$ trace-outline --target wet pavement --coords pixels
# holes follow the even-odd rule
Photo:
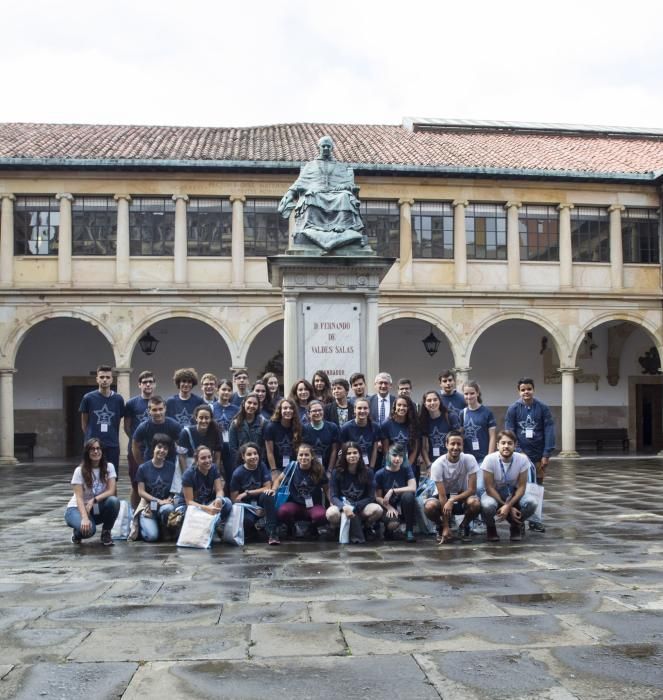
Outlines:
[[[663,698],[663,458],[554,460],[546,486],[546,534],[528,533],[522,543],[509,543],[507,526],[500,526],[501,542],[488,545],[482,536],[440,547],[429,537],[411,546],[402,541],[341,547],[333,542],[286,541],[278,548],[255,542],[241,549],[216,544],[211,551],[177,549],[173,544],[120,543],[105,549],[97,537],[74,547],[63,518],[73,466],[49,463],[3,468],[5,504],[0,516],[0,698],[266,698],[367,698],[373,693],[412,698],[584,698]],[[126,496],[126,478],[118,488]]]

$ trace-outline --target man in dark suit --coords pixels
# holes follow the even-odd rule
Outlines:
[[[377,393],[371,396],[369,400],[370,410],[370,416],[373,421],[379,424],[384,423],[390,416],[390,412],[396,397],[390,393],[392,386],[392,378],[390,374],[385,372],[381,372],[376,376],[374,385]]]

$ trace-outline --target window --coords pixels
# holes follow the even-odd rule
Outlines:
[[[519,211],[519,226],[520,254],[521,260],[548,261],[559,261],[559,215],[555,206],[541,206],[525,205]]]
[[[158,198],[136,197],[131,201],[129,212],[130,236],[130,254],[136,256],[172,256],[174,252],[174,224],[175,204],[172,198]]]
[[[361,215],[365,228],[364,232],[372,249],[379,255],[390,257],[400,257],[400,214],[397,202],[389,201],[368,200],[361,202]]]
[[[413,257],[420,258],[453,259],[454,252],[453,243],[453,211],[450,203],[440,202],[417,202],[412,207],[413,253]]]
[[[18,196],[15,201],[14,216],[15,255],[57,255],[58,251],[59,225],[59,201],[53,196],[34,196],[30,197]]]
[[[468,259],[506,259],[507,255],[506,240],[506,213],[503,205],[483,204],[471,204],[466,207],[465,218],[467,253]]]
[[[115,255],[116,249],[117,207],[116,203],[112,197],[100,197],[76,196],[72,205],[72,255]]]
[[[625,263],[659,263],[658,213],[656,209],[640,208],[628,208],[622,212],[621,221],[623,252],[623,259]]]
[[[573,261],[580,262],[609,262],[610,258],[609,239],[609,223],[607,210],[596,207],[577,207],[571,210],[571,223],[572,253]]]
[[[277,210],[279,199],[247,199],[244,208],[244,220],[245,252],[246,256],[262,256],[280,254],[287,250],[289,242],[289,222],[280,215]]]
[[[228,199],[214,198],[196,198],[189,201],[187,215],[187,247],[189,256],[231,256],[232,218],[232,206]]]

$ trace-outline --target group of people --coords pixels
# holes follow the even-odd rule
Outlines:
[[[411,380],[400,379],[394,394],[392,377],[383,371],[374,378],[375,393],[370,396],[364,374],[330,380],[324,370],[296,381],[284,397],[278,377],[270,372],[251,385],[246,370],[235,371],[232,381],[207,373],[200,378],[201,396],[192,392],[199,380],[194,368],[178,369],[172,377],[178,392],[166,399],[157,394],[154,374],[146,370],[138,375],[139,394],[126,401],[112,390],[112,367],[101,365],[96,374],[98,389],[85,395],[79,408],[85,439],[83,459],[72,477],[73,495],[64,515],[75,543],[94,535],[97,525],[102,525],[101,543],[112,545],[111,530],[120,506],[116,493],[121,426],[129,439],[128,459],[132,501],[142,539],[153,542],[180,524],[187,506],[199,507],[225,521],[235,504],[245,504],[245,530],[264,530],[269,545],[279,544],[281,536],[306,526],[311,533],[346,523],[353,543],[382,536],[389,540],[404,531],[405,541],[414,542],[417,507],[436,526],[440,544],[469,535],[472,524],[482,519],[489,542],[499,540],[495,520],[509,522],[511,540],[521,539],[527,519],[531,530],[545,531],[542,521],[534,516],[538,501],[527,489],[528,480],[541,484],[556,440],[551,409],[534,397],[534,381],[527,377],[517,380],[518,399],[507,410],[504,428],[498,431],[493,412],[483,404],[479,383],[468,380],[458,392],[454,373],[448,369],[438,376],[439,387],[425,392],[419,405],[413,401]],[[286,501],[276,506],[278,489],[287,493]],[[455,516],[460,516],[460,527],[454,528]]]

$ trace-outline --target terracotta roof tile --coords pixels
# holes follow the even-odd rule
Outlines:
[[[36,160],[71,161],[222,161],[298,163],[311,159],[316,154],[316,142],[324,134],[329,133],[336,142],[335,156],[340,160],[359,165],[412,168],[526,170],[603,174],[649,174],[663,169],[663,134],[615,133],[611,131],[535,130],[516,127],[506,129],[477,126],[454,127],[447,124],[410,128],[398,125],[370,125],[301,123],[241,128],[146,126],[68,125],[26,123],[0,123],[0,164],[8,159],[27,162]]]

